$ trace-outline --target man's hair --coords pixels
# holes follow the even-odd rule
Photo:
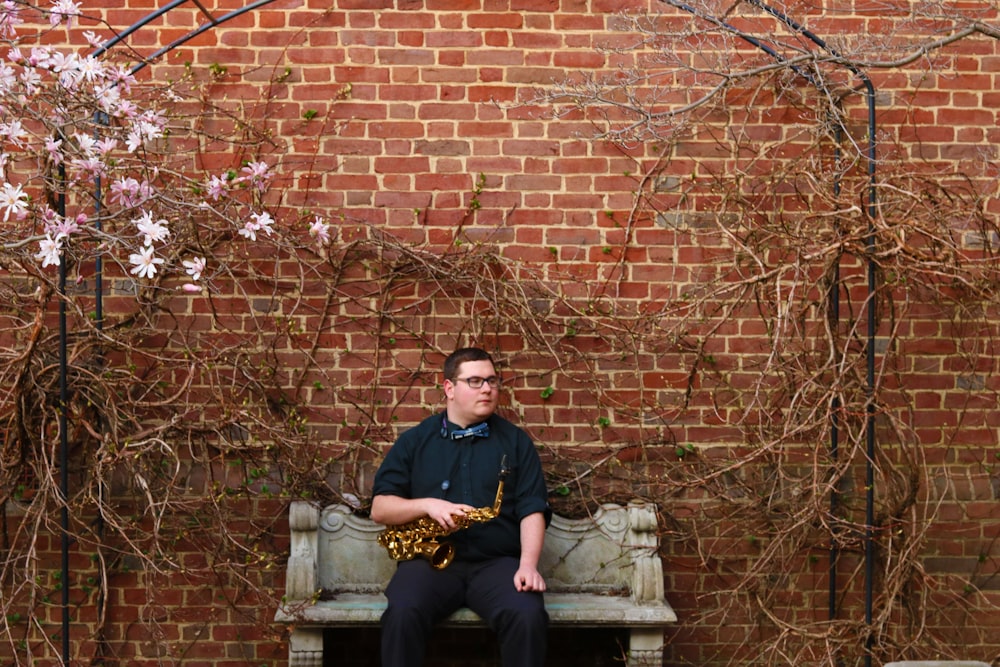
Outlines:
[[[461,364],[474,361],[489,361],[493,363],[491,355],[483,349],[474,347],[467,347],[458,349],[449,355],[444,362],[443,373],[446,380],[455,380]]]

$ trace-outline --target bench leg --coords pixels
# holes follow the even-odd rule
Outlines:
[[[297,628],[292,631],[289,641],[289,667],[322,667],[323,661],[323,628]]]
[[[630,631],[630,640],[627,667],[661,667],[663,663],[664,638],[662,629],[643,629],[635,628]]]

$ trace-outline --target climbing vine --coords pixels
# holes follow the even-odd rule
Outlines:
[[[73,642],[80,661],[129,660],[132,645],[117,634],[113,591],[134,587],[147,592],[138,618],[158,655],[180,660],[199,639],[171,637],[167,625],[188,622],[172,591],[196,591],[281,641],[267,614],[281,598],[284,512],[289,498],[344,503],[365,512],[373,470],[400,428],[437,409],[440,359],[458,343],[480,344],[495,352],[505,383],[505,411],[530,431],[543,454],[556,510],[573,515],[639,496],[658,503],[670,593],[694,595],[674,639],[708,626],[740,628],[745,638],[675,663],[859,665],[865,656],[953,655],[959,646],[941,628],[997,604],[988,587],[997,548],[985,542],[973,574],[931,573],[922,558],[949,482],[946,452],[963,452],[963,425],[978,424],[996,400],[997,163],[987,150],[961,161],[916,160],[903,93],[904,122],[875,127],[877,179],[870,179],[865,97],[857,77],[934,64],[962,39],[994,40],[990,25],[934,7],[867,40],[841,33],[831,54],[748,2],[720,24],[725,8],[703,4],[688,13],[621,16],[613,60],[631,65],[545,89],[520,105],[576,128],[627,164],[628,204],[593,211],[601,242],[588,249],[566,242],[523,257],[511,238],[516,213],[493,202],[502,185],[488,170],[468,174],[456,210],[412,209],[413,229],[370,222],[362,212],[320,203],[330,166],[316,139],[350,129],[320,104],[278,132],[269,107],[293,74],[283,65],[262,74],[259,101],[233,104],[221,91],[242,82],[225,64],[183,65],[168,82],[133,80],[124,54],[110,53],[102,63],[41,50],[10,31],[16,15],[5,5],[0,23],[14,73],[5,79],[0,246],[0,473],[3,660],[24,664],[59,653],[58,599],[68,588],[73,609],[95,610]],[[75,15],[70,2],[34,16],[46,37]],[[867,548],[874,551],[873,619],[862,619]],[[64,535],[77,562],[65,582],[53,555]],[[731,24],[757,25],[774,54],[755,48]],[[825,584],[831,559],[838,580],[829,617]],[[996,461],[985,455],[981,468],[994,481]],[[866,517],[868,490],[875,490],[874,517]],[[330,106],[354,94],[346,84]]]

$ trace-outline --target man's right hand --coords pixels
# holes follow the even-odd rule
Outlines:
[[[466,513],[474,509],[471,505],[453,503],[445,500],[434,498],[423,499],[425,514],[436,522],[443,528],[451,532],[457,528],[456,518],[465,516]]]
[[[389,495],[377,495],[373,500],[371,511],[372,520],[383,525],[402,525],[418,519],[426,515],[449,532],[456,529],[456,517],[460,517],[475,508],[469,505],[453,503],[442,499],[429,497],[425,498],[410,499]]]

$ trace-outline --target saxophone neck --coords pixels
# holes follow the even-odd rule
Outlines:
[[[497,491],[493,506],[493,513],[498,515],[502,503],[504,483],[502,479],[498,483]]]
[[[509,469],[507,465],[507,456],[505,455],[501,459],[500,469],[498,477],[498,486],[495,499],[493,506],[493,514],[499,514],[500,509],[502,502],[504,487],[504,481],[509,472]]]

